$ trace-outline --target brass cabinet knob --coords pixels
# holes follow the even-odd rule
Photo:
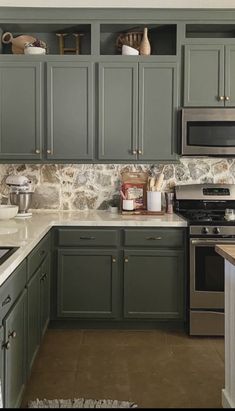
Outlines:
[[[138,154],[137,153],[137,150],[133,150],[132,153],[134,155]]]
[[[220,101],[224,101],[225,97],[223,96],[219,96],[219,99]]]
[[[35,152],[36,154],[40,154],[40,150],[38,149],[36,149]]]
[[[138,152],[138,154],[142,155],[142,150],[139,149]]]
[[[225,98],[226,101],[229,101],[230,99],[229,95],[228,97],[227,95]]]
[[[128,263],[129,259],[128,261],[128,257],[127,257],[124,259],[125,263]]]
[[[51,154],[51,150],[49,148],[47,151],[47,154]]]
[[[3,343],[3,347],[8,350],[10,349],[10,343],[8,340],[4,345]]]
[[[112,262],[115,263],[116,262],[116,258],[112,258]]]

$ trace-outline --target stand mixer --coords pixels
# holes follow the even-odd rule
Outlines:
[[[11,205],[16,205],[20,208],[16,217],[22,218],[23,217],[31,217],[32,213],[28,211],[31,203],[33,191],[32,193],[31,188],[31,181],[25,176],[18,176],[14,175],[12,176],[8,176],[6,179],[6,183],[10,188],[9,198]]]

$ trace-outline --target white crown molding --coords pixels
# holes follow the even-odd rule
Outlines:
[[[29,0],[0,0],[0,7],[60,7],[71,8],[69,7],[78,8],[128,8],[165,8],[186,8],[190,9],[194,8],[207,9],[214,8],[218,9],[235,8],[235,0],[39,0],[35,1]]]

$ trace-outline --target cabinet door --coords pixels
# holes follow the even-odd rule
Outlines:
[[[29,374],[39,346],[40,340],[39,330],[40,310],[40,281],[41,269],[39,268],[31,279],[27,286],[28,293],[27,294],[27,316],[28,320],[27,329],[27,340],[28,344],[27,349],[27,360],[28,374]]]
[[[138,63],[100,63],[99,68],[99,160],[134,160],[138,157],[136,155],[137,145],[137,135],[138,97],[137,93],[138,81]]]
[[[4,352],[5,372],[5,408],[19,408],[21,401],[26,379],[26,332],[27,312],[27,293],[25,289],[21,296],[11,310],[4,320],[5,336],[5,348]]]
[[[126,250],[124,261],[124,318],[173,319],[183,319],[184,295],[184,275],[183,252],[175,250]]]
[[[235,47],[234,45],[232,46],[226,46],[225,49],[225,105],[228,106],[235,106],[235,75],[234,77],[235,69]]]
[[[42,70],[41,63],[37,62],[20,62],[15,59],[11,62],[0,62],[0,113],[1,117],[0,130],[0,159],[22,159],[26,160],[31,159],[41,159],[42,155],[42,77]]]
[[[209,106],[213,107],[220,106],[224,106],[224,45],[185,45],[184,76],[184,106]],[[219,100],[221,96],[223,99]]]
[[[176,145],[176,125],[177,103],[177,65],[170,63],[140,63],[139,68],[139,146],[139,160],[165,160],[173,158]]]
[[[81,63],[77,62],[54,62],[47,64],[47,90],[48,120],[47,131],[47,155],[48,159],[69,159],[73,160],[82,159],[93,159],[93,125],[94,121],[93,114],[93,64],[88,62]]]
[[[44,261],[41,266],[40,288],[40,336],[42,337],[44,334],[47,328],[50,318],[50,264],[50,255],[48,255],[48,256]]]
[[[118,281],[117,277],[118,273],[117,268],[117,252],[110,250],[84,250],[60,249],[58,252],[58,317],[103,318],[114,318],[117,314]]]

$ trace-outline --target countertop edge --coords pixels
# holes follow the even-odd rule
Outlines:
[[[229,261],[229,262],[235,266],[235,245],[216,245],[215,247],[215,251],[225,259]]]

